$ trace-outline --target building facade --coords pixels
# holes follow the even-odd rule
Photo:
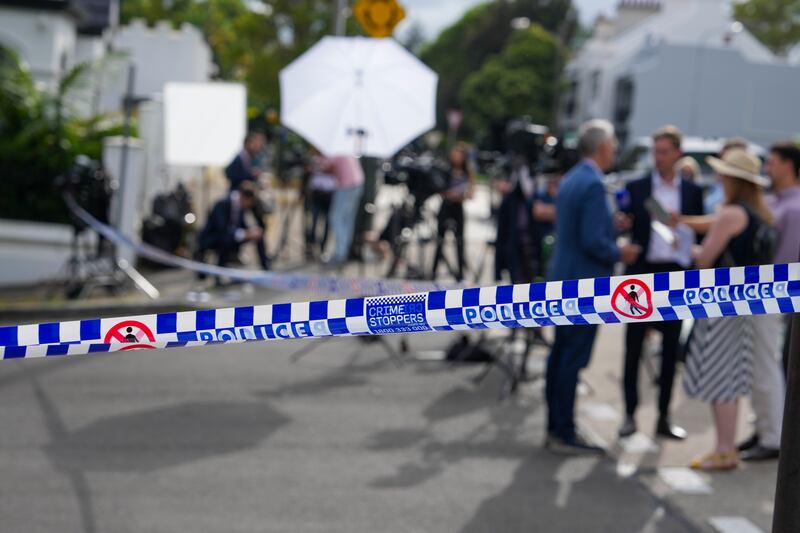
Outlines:
[[[598,18],[594,34],[566,68],[568,90],[560,110],[560,127],[568,132],[589,118],[607,118],[615,124],[623,143],[649,134],[661,124],[675,124],[688,135],[703,137],[742,136],[763,145],[800,135],[800,107],[795,104],[800,90],[800,67],[773,54],[731,17],[729,1],[725,0],[624,0],[619,4],[617,19]]]

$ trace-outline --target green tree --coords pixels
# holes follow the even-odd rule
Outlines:
[[[460,103],[464,111],[465,126],[476,133],[485,133],[492,124],[504,122],[510,118],[528,116],[536,123],[551,124],[554,117],[554,101],[565,56],[562,45],[541,26],[534,25],[527,29],[514,32],[501,52],[487,60],[481,68],[467,77],[460,92]]]
[[[407,31],[405,35],[400,39],[400,43],[408,50],[416,55],[418,55],[426,41],[426,37],[423,26],[418,22],[414,22]]]
[[[774,53],[780,56],[785,57],[791,49],[800,42],[800,0],[748,0],[734,4],[734,15],[748,30]]]
[[[446,109],[459,106],[462,84],[469,75],[480,69],[486,59],[502,50],[513,31],[511,21],[522,16],[558,36],[562,42],[569,42],[577,26],[576,15],[569,0],[497,0],[476,6],[463,15],[461,19],[441,33],[437,39],[422,50],[420,56],[440,76],[438,107],[441,119]]]
[[[122,7],[122,20],[125,24],[133,18],[144,18],[150,25],[160,20],[167,20],[178,26],[183,23],[193,24],[203,32],[212,50],[214,60],[219,69],[217,78],[246,84],[251,105],[259,107],[277,106],[279,99],[278,72],[324,36],[331,33],[334,2],[327,0],[259,0],[249,2],[242,0],[124,0]],[[349,19],[347,33],[351,35],[360,33],[355,20]]]
[[[71,96],[81,91],[92,73],[96,73],[98,65],[87,63],[78,65],[66,73],[54,91],[39,88],[30,72],[12,50],[0,47],[0,168],[4,169],[0,184],[0,211],[4,218],[58,222],[67,221],[66,211],[55,184],[55,179],[67,170],[78,154],[84,154],[94,159],[100,159],[102,137],[121,132],[121,121],[105,116],[82,118],[70,106]]]

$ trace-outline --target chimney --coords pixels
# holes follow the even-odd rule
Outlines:
[[[595,19],[593,37],[598,40],[605,41],[612,39],[615,35],[615,22],[604,15],[601,14]]]
[[[617,9],[617,17],[615,23],[615,33],[619,35],[636,26],[649,17],[660,12],[662,5],[661,0],[620,0]]]

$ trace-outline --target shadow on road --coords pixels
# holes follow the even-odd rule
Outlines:
[[[613,463],[607,460],[589,457],[562,458],[556,457],[543,450],[532,448],[528,457],[518,468],[511,483],[501,492],[483,502],[461,533],[482,533],[486,531],[501,530],[507,533],[538,531],[578,533],[582,532],[611,531],[619,533],[674,533],[687,531],[685,523],[666,512],[635,480],[619,478],[616,474]]]
[[[57,404],[47,395],[34,376],[29,377],[51,439],[45,450],[57,471],[62,472],[69,480],[75,494],[84,533],[95,533],[97,528],[91,490],[85,474],[90,471],[145,472],[211,457],[228,454],[254,447],[290,420],[264,402],[196,402],[122,415],[101,420],[74,431],[69,431],[57,408]]]
[[[527,418],[534,415],[538,405],[522,404],[513,400],[499,405],[486,389],[470,389],[460,385],[445,392],[423,409],[422,413],[427,422],[423,427],[394,429],[381,431],[367,439],[366,448],[375,451],[395,452],[406,449],[417,449],[418,457],[399,466],[396,472],[374,480],[370,485],[375,488],[410,488],[421,484],[466,459],[475,458],[525,458],[534,445],[528,435],[520,435]],[[466,422],[464,430],[459,437],[446,439],[436,434],[438,427],[457,418],[476,414],[480,415],[480,422]]]
[[[194,402],[122,415],[98,421],[72,432],[58,433],[47,449],[56,467],[68,470],[93,471],[146,472],[216,456],[228,454],[254,447],[290,420],[263,402]]]

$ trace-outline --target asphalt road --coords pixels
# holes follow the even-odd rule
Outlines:
[[[10,362],[0,364],[0,529],[4,532],[349,532],[506,532],[555,531],[674,532],[692,530],[680,515],[654,497],[636,477],[621,477],[611,459],[557,458],[541,449],[543,416],[541,393],[534,384],[507,402],[497,401],[502,378],[495,372],[480,386],[470,381],[480,369],[411,359],[398,366],[381,346],[350,339],[298,341]],[[412,339],[415,352],[443,348],[452,338],[442,334],[426,334]],[[318,343],[310,353],[293,358],[309,342]]]
[[[687,443],[660,442],[652,439],[655,392],[643,367],[639,433],[621,443],[614,437],[621,418],[622,326],[602,327],[590,367],[584,374],[578,408],[579,425],[609,446],[612,455],[605,459],[555,457],[542,450],[544,415],[542,379],[534,379],[509,400],[498,401],[503,382],[496,370],[479,386],[472,381],[481,369],[425,360],[430,351],[443,351],[454,337],[441,333],[415,335],[411,340],[412,353],[398,366],[381,344],[366,345],[355,339],[292,341],[37,360],[0,362],[0,532],[348,532],[595,532],[632,533],[691,532],[756,533],[770,530],[777,464],[746,465],[735,472],[699,476],[684,468],[693,456],[711,449],[714,437],[708,406],[683,397],[677,377],[672,418],[690,431]],[[486,250],[485,239],[493,235],[485,222],[486,201],[467,204],[471,264],[476,265]],[[307,294],[250,293],[234,288],[211,301],[217,306],[306,300]],[[185,273],[174,272],[161,279],[165,294],[183,298],[192,283]],[[534,377],[541,370],[547,350],[537,349],[530,363]],[[741,413],[740,439],[751,433],[746,400]],[[300,261],[302,251],[293,240],[284,261]],[[379,276],[386,268],[371,266],[364,275]],[[384,215],[394,197],[385,195],[380,203]]]

